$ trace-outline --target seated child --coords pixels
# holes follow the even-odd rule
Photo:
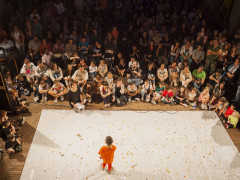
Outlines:
[[[160,81],[159,82],[159,86],[157,86],[155,91],[153,95],[152,101],[150,101],[154,104],[157,104],[157,102],[161,102],[162,94],[165,89],[165,83]]]
[[[13,83],[11,77],[11,75],[7,75],[5,76],[5,80],[7,87],[8,91],[11,91],[14,87],[13,88]]]
[[[179,104],[185,106],[183,107],[187,107],[186,96],[185,86],[184,88],[183,84],[180,88],[180,89],[177,90],[175,94],[175,100],[176,104]]]
[[[38,86],[39,92],[39,93],[42,97],[41,103],[42,102],[43,103],[47,103],[47,95],[49,90],[49,86],[43,79],[40,83],[39,88]]]
[[[196,104],[196,98],[197,94],[196,96],[197,89],[193,87],[192,89],[191,87],[191,90],[188,94],[187,100],[188,104],[194,107],[195,110]]]
[[[100,159],[103,159],[103,163],[102,166],[103,170],[105,169],[106,165],[107,163],[108,165],[108,173],[110,173],[112,169],[112,164],[114,156],[114,153],[116,149],[116,146],[112,145],[113,141],[112,137],[111,136],[107,136],[105,140],[106,146],[101,147],[100,151],[97,153],[100,155]]]
[[[109,87],[108,83],[105,81],[104,81],[102,86],[100,88],[100,93],[103,99],[105,108],[110,107],[111,99],[111,95],[112,93],[110,88]]]
[[[219,98],[217,95],[218,94],[213,94],[211,99],[209,103],[208,104],[209,110],[214,109],[211,107],[214,107],[218,104]]]
[[[113,89],[113,74],[110,72],[108,72],[106,78],[105,76],[105,81],[107,81],[108,85],[111,90]]]
[[[98,67],[96,65],[94,61],[92,61],[89,67],[89,78],[94,79],[97,73],[97,71]]]
[[[146,80],[142,86],[141,93],[141,100],[142,102],[145,98],[146,102],[150,102],[150,97],[151,99],[150,95],[151,96],[153,89],[152,85],[150,84],[149,80]]]
[[[21,138],[15,138],[17,137],[13,134],[9,134],[7,137],[7,141],[5,145],[5,149],[7,153],[12,154],[10,153],[20,152],[21,150]]]
[[[27,77],[25,77],[21,74],[19,74],[17,78],[18,78],[17,83],[18,84],[17,87],[19,97],[20,99],[22,94],[23,95],[30,96],[31,95],[30,92],[30,88],[31,88],[29,83],[26,78]]]
[[[163,90],[162,98],[162,102],[165,104],[167,104],[174,105],[174,101],[172,87],[171,85],[167,87],[166,85],[164,92]]]
[[[232,113],[233,114],[229,116],[227,120],[225,120],[225,126],[227,129],[231,128],[235,128],[236,127],[240,116],[239,112],[235,111]]]
[[[129,97],[128,96],[128,101],[133,103],[134,102],[136,101],[134,100],[139,101],[140,100],[138,94],[137,90],[138,90],[136,85],[135,82],[132,81],[130,84],[131,85],[128,85],[127,89],[127,93]]]
[[[207,86],[203,89],[202,94],[201,92],[198,98],[198,101],[201,102],[201,109],[203,109],[207,110],[208,109],[207,104],[209,101],[210,96],[209,91],[209,87]]]
[[[223,116],[226,121],[230,115],[232,115],[235,109],[235,105],[233,104],[231,104],[230,107],[228,107],[226,111],[224,112],[226,113],[222,113],[225,115]]]
[[[229,105],[229,104],[226,98],[225,97],[221,97],[218,102],[215,106],[212,106],[213,111],[217,112],[218,111],[219,111],[218,116],[220,117],[223,113],[224,115],[226,111]]]
[[[15,128],[11,123],[9,120],[5,120],[3,123],[3,125],[0,133],[0,137],[2,137],[3,141],[7,141],[7,136],[10,134],[15,134],[16,132]]]
[[[54,83],[54,84],[48,92],[49,94],[55,98],[54,101],[54,103],[57,103],[58,101],[59,96],[60,97],[62,102],[64,99],[64,95],[68,93],[66,92],[68,92],[66,87],[61,83],[60,82],[59,80],[55,80]]]

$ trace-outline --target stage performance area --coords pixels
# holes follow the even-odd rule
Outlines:
[[[223,126],[221,122],[214,112],[192,111],[166,111],[168,112],[157,111],[86,111],[81,114],[76,113],[70,110],[43,110],[40,118],[39,123],[22,172],[21,180],[39,180],[62,179],[77,180],[81,179],[86,180],[141,180],[180,179],[240,179],[240,157],[238,151]],[[102,162],[99,158],[98,151],[105,143],[105,137],[110,135],[114,139],[113,144],[117,147],[113,163],[113,172],[109,174],[101,169]]]

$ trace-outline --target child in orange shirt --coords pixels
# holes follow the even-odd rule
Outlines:
[[[110,173],[112,168],[112,164],[115,150],[116,150],[116,146],[112,145],[113,141],[112,137],[111,136],[107,136],[105,140],[105,142],[107,145],[108,146],[103,146],[100,150],[98,154],[100,155],[100,159],[103,159],[103,163],[102,165],[104,171],[105,168],[107,163],[108,165],[108,173]]]

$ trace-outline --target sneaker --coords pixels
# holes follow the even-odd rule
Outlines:
[[[228,124],[225,124],[225,126],[228,130],[229,127]]]
[[[87,101],[87,99],[84,99],[83,101],[84,105]]]
[[[131,103],[134,103],[135,101],[136,100],[132,100]]]
[[[144,99],[144,97],[141,97],[141,101],[145,100]]]
[[[205,110],[208,110],[208,106],[206,104],[205,106]]]
[[[140,99],[139,98],[135,98],[136,101],[140,101]]]
[[[184,103],[182,104],[186,109],[188,106],[188,105]]]
[[[194,105],[193,108],[194,111],[196,109],[196,105]]]
[[[147,103],[150,102],[150,99],[147,99],[146,101]]]
[[[151,100],[152,104],[156,105],[157,104],[156,101],[152,100],[152,102]]]
[[[206,108],[205,107],[204,104],[201,104],[201,108],[202,110]]]
[[[34,100],[36,103],[39,99],[37,95],[35,98],[34,96]]]
[[[61,101],[64,101],[64,96],[63,95],[60,97]]]
[[[130,99],[129,97],[128,102],[131,102],[131,98]]]
[[[44,103],[47,103],[47,97],[44,97]]]
[[[54,103],[57,103],[58,101],[58,99],[56,97],[54,100]]]

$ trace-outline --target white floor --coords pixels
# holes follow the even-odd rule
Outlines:
[[[167,112],[151,112],[113,111],[86,111],[82,114],[78,114],[72,111],[48,110],[44,110],[41,116],[21,177],[22,180],[29,180],[33,179],[42,180],[54,180],[59,179],[64,180],[85,179],[92,180],[109,179],[120,180],[133,180],[186,179],[211,179],[215,180],[226,179],[240,179],[240,157],[237,150],[218,118],[211,112],[175,112],[171,111]],[[106,171],[101,171],[100,166],[101,162],[99,158],[98,151],[104,144],[105,137],[109,135],[112,136],[117,147],[113,164],[114,170],[112,174],[108,175]]]

